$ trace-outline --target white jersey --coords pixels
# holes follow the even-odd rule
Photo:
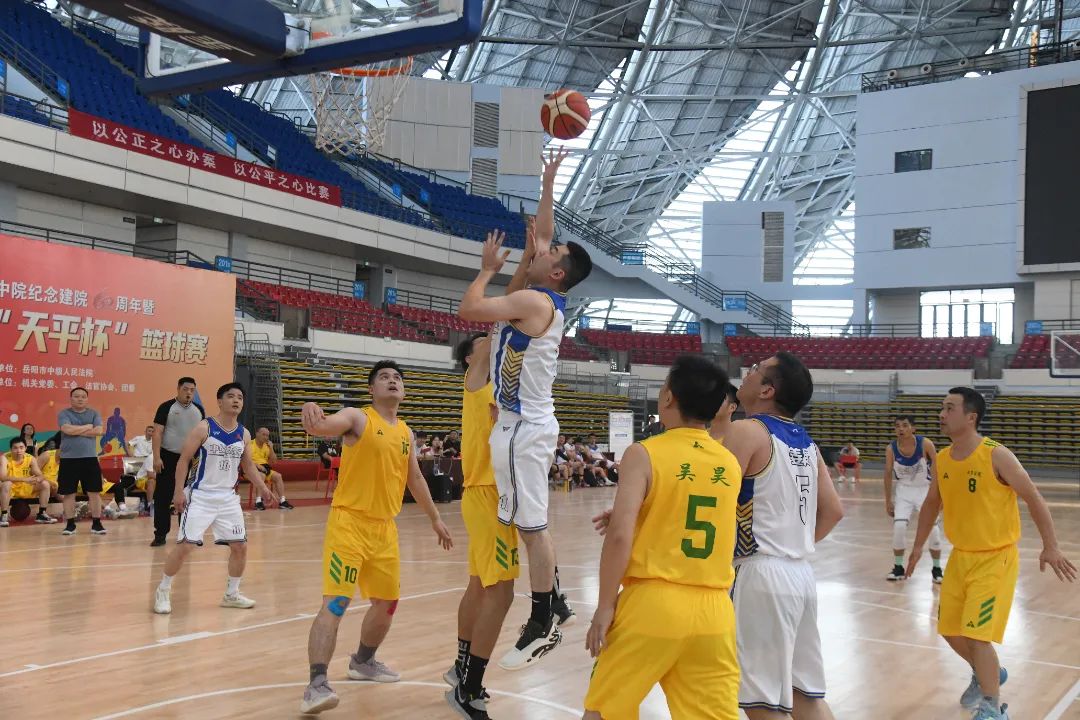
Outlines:
[[[129,441],[133,451],[133,456],[137,458],[144,458],[152,455],[152,440],[148,439],[144,436],[139,436]]]
[[[245,449],[245,428],[238,423],[233,430],[225,430],[212,418],[207,418],[209,434],[194,457],[188,480],[191,490],[202,493],[231,494],[237,484],[241,458]]]
[[[894,457],[893,470],[894,480],[899,485],[922,488],[929,488],[930,482],[930,468],[929,461],[924,451],[924,437],[916,434],[914,453],[910,456],[905,456],[901,454],[897,441],[892,441],[891,446]]]
[[[738,501],[735,561],[759,554],[794,559],[804,558],[814,551],[815,541],[818,477],[818,449],[802,426],[792,421],[769,415],[756,415],[751,418],[761,423],[770,433],[772,444],[772,456],[766,468],[756,476],[744,476]]]
[[[491,346],[491,363],[495,399],[500,409],[520,415],[523,420],[532,423],[545,423],[554,417],[552,386],[557,373],[557,361],[563,335],[565,296],[544,288],[529,288],[545,295],[551,303],[551,320],[544,334],[533,337],[516,328],[512,322],[502,321],[496,325],[495,340]]]

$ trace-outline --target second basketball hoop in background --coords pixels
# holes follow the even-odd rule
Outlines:
[[[553,93],[546,95],[541,110],[541,121],[544,131],[554,137],[565,140],[573,139],[581,135],[587,127],[591,117],[591,110],[585,97],[579,92],[566,89],[561,89]]]

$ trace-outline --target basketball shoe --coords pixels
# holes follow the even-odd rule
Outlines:
[[[329,685],[325,679],[317,685],[309,684],[305,690],[300,709],[302,714],[314,714],[337,707],[339,703],[339,698]]]
[[[355,655],[351,655],[348,671],[348,677],[353,680],[382,683],[392,683],[400,680],[400,675],[373,657],[364,663],[357,662]]]
[[[154,613],[159,614],[171,614],[171,604],[170,591],[158,586],[155,592],[155,599],[153,609]]]
[[[490,720],[486,707],[486,700],[482,697],[471,697],[466,695],[462,684],[446,692],[444,696],[448,704],[458,715],[469,720]]]
[[[932,580],[933,584],[942,584],[943,580],[943,572],[942,568],[938,567],[932,567]]]
[[[983,698],[982,691],[976,676],[972,674],[971,681],[968,687],[961,696],[960,703],[964,708],[973,709],[979,705]],[[1003,666],[999,668],[999,685],[1004,685],[1008,678],[1007,670]]]
[[[576,616],[573,610],[569,605],[565,594],[560,594],[555,596],[552,602],[552,610],[557,619],[558,625],[561,627],[572,625],[576,620]]]
[[[1007,704],[1002,704],[999,709],[991,698],[983,698],[981,702],[972,715],[970,720],[1009,720],[1009,716],[1007,712]]]
[[[894,565],[891,571],[886,576],[887,581],[903,581],[906,577],[906,573],[905,568],[901,565]]]
[[[249,609],[255,607],[256,603],[255,601],[237,592],[235,595],[224,595],[219,606],[227,608]]]
[[[562,635],[553,616],[546,628],[540,626],[537,622],[530,620],[522,627],[521,634],[514,648],[507,652],[498,663],[502,669],[510,671],[519,670],[529,665],[534,664],[554,649],[561,643]]]

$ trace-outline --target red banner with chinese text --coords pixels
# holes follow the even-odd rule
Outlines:
[[[67,406],[70,387],[87,387],[91,406],[99,411],[106,426],[103,448],[114,452],[121,442],[142,434],[159,404],[175,395],[177,378],[192,375],[212,411],[216,387],[233,380],[235,277],[229,274],[178,266],[106,252],[0,234],[4,257],[18,260],[0,265],[0,437],[15,435],[23,423],[33,423],[41,443],[57,430],[57,413]]]
[[[74,136],[92,140],[153,157],[182,164],[208,172],[338,206],[341,206],[341,191],[339,187],[315,180],[283,172],[191,146],[71,109],[69,113],[69,131]]]

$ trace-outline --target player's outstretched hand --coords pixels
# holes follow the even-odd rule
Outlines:
[[[453,540],[450,532],[444,522],[440,518],[432,522],[432,527],[436,534],[438,539],[438,543],[446,550],[452,549],[453,545]]]
[[[907,578],[912,577],[915,569],[923,553],[923,546],[914,546],[911,552],[905,573]]]
[[[591,518],[595,529],[599,535],[603,536],[605,535],[609,524],[612,511],[610,508]]]
[[[561,147],[557,149],[549,149],[547,155],[541,154],[541,160],[543,168],[543,181],[546,183],[553,182],[560,166],[563,160],[569,155],[569,151]]]
[[[1044,548],[1039,557],[1040,572],[1044,572],[1047,566],[1053,569],[1059,580],[1073,582],[1077,577],[1077,568],[1056,548],[1052,549]]]
[[[172,502],[176,512],[177,516],[181,515],[184,511],[186,506],[186,501],[187,499],[183,492],[182,488],[174,494]]]
[[[586,639],[586,648],[589,652],[591,657],[598,657],[601,651],[606,645],[606,636],[613,621],[614,613],[614,608],[606,609],[602,608],[598,608],[594,614],[592,620]]]
[[[487,233],[487,238],[483,245],[481,263],[482,270],[498,273],[502,269],[511,251],[502,249],[502,244],[505,238],[505,234],[499,230],[495,230]]]
[[[886,512],[889,518],[894,517],[894,502],[890,499],[886,499]]]
[[[278,497],[270,487],[264,484],[259,490],[260,495],[266,505],[272,505],[278,503],[279,499]]]
[[[316,402],[306,402],[301,409],[301,418],[303,427],[307,430],[316,426],[325,419],[325,414],[321,407]]]

